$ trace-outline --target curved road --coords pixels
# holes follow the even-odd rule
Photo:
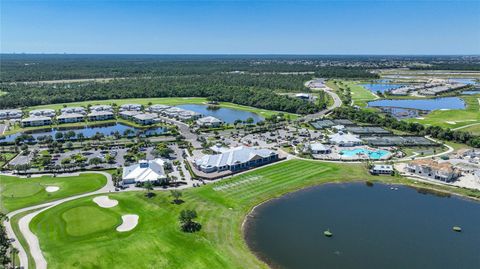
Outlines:
[[[307,120],[312,120],[318,118],[327,114],[333,110],[334,109],[341,106],[342,102],[340,98],[334,91],[334,90],[325,85],[325,88],[310,88],[313,90],[321,90],[327,93],[327,94],[331,96],[334,101],[334,103],[330,106],[323,110],[314,114],[305,115],[302,119]],[[304,84],[308,85],[310,81],[309,81]]]
[[[10,219],[14,216],[20,213],[32,210],[40,209],[23,217],[19,221],[19,228],[27,243],[31,254],[36,264],[37,269],[47,269],[47,263],[41,251],[37,236],[30,231],[29,224],[32,219],[40,213],[46,210],[68,201],[92,195],[112,192],[116,192],[114,187],[111,175],[105,172],[88,171],[90,172],[81,172],[84,173],[97,173],[106,176],[107,180],[107,184],[101,188],[95,191],[78,195],[65,198],[42,204],[24,208],[11,212],[7,214],[8,219]],[[20,263],[23,268],[28,269],[28,258],[26,252],[13,231],[10,221],[5,221],[4,223],[8,237],[16,239],[12,244],[15,248],[19,250],[18,256],[19,254]]]

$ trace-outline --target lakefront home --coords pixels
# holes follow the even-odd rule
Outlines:
[[[415,160],[408,163],[405,169],[407,172],[421,176],[430,178],[438,180],[445,182],[450,182],[455,180],[460,174],[458,170],[453,167],[453,165],[447,162],[440,163],[434,160],[430,159],[418,159],[420,160]]]
[[[278,160],[278,154],[274,151],[267,149],[259,149],[243,146],[232,148],[221,153],[212,155],[206,155],[194,161],[194,164],[196,168],[206,173],[225,171],[225,170],[236,171],[242,170],[266,164]]]
[[[84,121],[84,117],[86,117],[82,114],[76,113],[64,113],[57,117],[58,124],[59,123],[73,123],[80,122]]]
[[[92,121],[96,121],[109,120],[114,118],[114,116],[113,112],[105,110],[93,110],[92,112],[87,115],[89,120]]]
[[[21,120],[21,123],[22,127],[33,127],[40,126],[51,125],[52,124],[52,120],[51,117],[43,116],[31,116],[27,118]]]
[[[199,119],[196,121],[197,125],[204,127],[218,127],[224,123],[219,119],[212,116],[208,116]]]

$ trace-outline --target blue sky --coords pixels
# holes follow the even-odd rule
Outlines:
[[[54,0],[1,0],[1,52],[56,53],[136,53],[173,54],[177,53],[236,54],[258,53],[265,54],[480,54],[480,1],[403,1],[399,0],[389,1],[247,1],[130,1],[98,0],[94,1]]]

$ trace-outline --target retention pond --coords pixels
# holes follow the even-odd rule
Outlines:
[[[249,216],[245,225],[245,238],[250,248],[264,261],[274,268],[335,268],[339,269],[378,268],[402,269],[406,268],[437,269],[463,268],[468,269],[480,268],[480,203],[455,197],[447,197],[408,187],[379,184],[368,186],[364,183],[350,183],[346,184],[327,184],[292,193],[258,206]],[[453,232],[453,226],[461,226],[462,232]],[[333,233],[332,237],[325,236],[326,229]]]

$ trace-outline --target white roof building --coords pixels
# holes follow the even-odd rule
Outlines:
[[[311,144],[306,144],[305,146],[306,149],[310,149],[313,154],[324,154],[329,153],[331,152],[331,148],[321,143],[313,143]]]
[[[362,144],[362,140],[360,139],[358,135],[355,135],[348,133],[339,132],[328,136],[331,143],[336,144],[340,146],[353,146],[360,145]]]
[[[21,110],[17,109],[8,109],[6,110],[0,110],[0,119],[8,119],[21,118],[23,114],[23,113]]]
[[[201,126],[218,126],[222,124],[223,122],[219,119],[212,116],[206,116],[208,117],[204,117],[197,120],[196,123]]]
[[[82,114],[86,114],[86,109],[83,107],[65,107],[60,110],[61,114],[74,113]]]
[[[153,160],[143,160],[139,161],[139,163],[123,168],[122,178],[123,184],[130,184],[140,182],[146,182],[148,181],[153,182],[162,179],[167,178],[164,169],[164,164],[165,162],[161,159],[155,159]]]
[[[272,150],[264,149],[257,149],[249,147],[241,146],[240,147],[232,148],[223,152],[219,154],[211,155],[206,155],[199,159],[195,160],[195,165],[201,170],[205,172],[221,171],[228,170],[228,169],[233,171],[243,169],[272,161],[278,159],[278,154]]]
[[[124,104],[120,106],[120,111],[140,111],[142,109],[142,105],[138,104]]]
[[[112,106],[108,105],[95,105],[90,107],[90,111],[113,111],[113,110]]]
[[[156,104],[151,106],[147,109],[151,112],[155,112],[158,113],[165,110],[170,108],[170,106],[166,105]]]
[[[36,109],[38,110],[33,110],[29,112],[29,115],[32,116],[41,116],[52,117],[56,115],[55,110],[51,109]]]

